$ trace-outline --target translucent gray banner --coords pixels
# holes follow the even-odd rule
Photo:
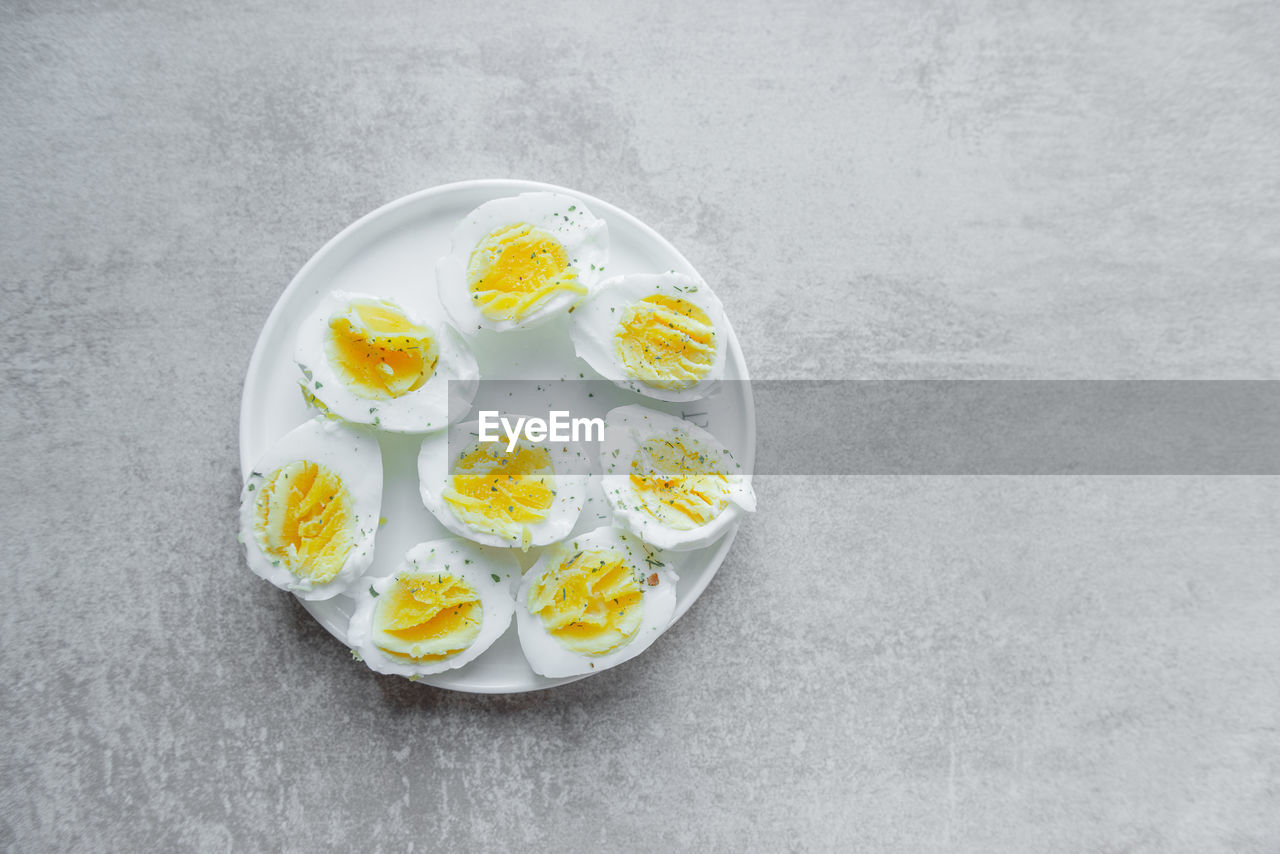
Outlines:
[[[612,407],[640,404],[679,417],[710,431],[745,465],[764,475],[1065,475],[1269,475],[1280,474],[1280,381],[878,381],[810,380],[723,382],[706,398],[688,401],[657,401],[603,381],[564,379],[544,381],[483,381],[466,417],[474,420],[482,408],[544,418],[554,409],[575,418],[603,417]],[[590,437],[579,446],[586,457],[593,446]],[[754,442],[748,413],[754,411]]]
[[[1106,475],[1280,474],[1280,382],[1262,381],[769,381],[752,383],[757,413],[757,474],[1040,475],[1081,474]]]

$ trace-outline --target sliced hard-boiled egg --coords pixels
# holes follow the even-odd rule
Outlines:
[[[424,439],[418,461],[420,493],[424,504],[448,530],[484,545],[523,549],[550,544],[566,537],[574,527],[585,501],[588,462],[578,452],[567,446],[550,443],[533,443],[522,437],[512,447],[505,437],[496,442],[480,442],[478,422],[470,421]]]
[[[300,383],[308,400],[338,418],[394,432],[428,432],[446,427],[451,410],[458,417],[468,409],[479,378],[477,362],[465,340],[445,321],[427,323],[394,301],[366,294],[337,291],[330,293],[300,327],[295,344],[295,359],[302,373]]]
[[[307,600],[323,600],[341,593],[370,565],[374,555],[374,541],[379,522],[383,473],[379,443],[368,433],[319,416],[290,431],[256,461],[241,492],[240,533],[250,569],[264,579]]]
[[[415,545],[392,575],[372,581],[367,590],[352,591],[357,603],[349,625],[348,638],[356,651],[369,667],[380,673],[408,676],[427,675],[461,667],[479,656],[506,631],[515,610],[510,588],[521,569],[512,553],[485,549],[463,539],[442,539]]]
[[[594,370],[620,387],[628,388],[652,398],[669,401],[691,400],[706,396],[724,375],[727,335],[725,316],[720,301],[704,282],[678,273],[620,275],[606,280],[576,308],[571,320],[570,333],[577,355],[586,360]]]
[[[706,546],[723,536],[744,513],[755,511],[756,499],[749,477],[725,446],[707,431],[683,419],[640,406],[622,406],[607,412],[601,453],[604,492],[617,523],[654,546],[681,552]]]
[[[643,652],[669,625],[675,610],[677,577],[667,556],[617,528],[602,527],[566,540],[546,550],[524,576],[516,598],[517,625],[522,650],[532,669],[545,677],[562,677],[594,672],[612,667]]]
[[[532,327],[564,314],[584,298],[600,276],[608,259],[608,236],[606,223],[592,215],[581,201],[560,193],[538,192],[492,200],[475,209],[462,220],[453,233],[451,251],[437,264],[437,280],[440,300],[461,331],[469,335],[481,329],[502,331]]]

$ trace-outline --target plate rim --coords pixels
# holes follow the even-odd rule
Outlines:
[[[420,204],[433,197],[482,190],[502,190],[492,198],[524,192],[557,192],[575,196],[587,204],[621,219],[669,251],[690,270],[698,271],[673,244],[650,226],[626,210],[588,193],[554,184],[518,178],[481,178],[454,181],[425,188],[391,200],[359,217],[340,230],[311,255],[277,297],[259,333],[246,370],[242,387],[238,431],[238,450],[242,486],[246,472],[253,463],[244,458],[249,421],[246,403],[256,394],[265,374],[260,365],[282,319],[287,298],[307,279],[312,271],[347,242],[353,234],[409,206]],[[725,319],[729,349],[727,357],[739,375],[747,413],[743,459],[743,468],[754,477],[757,434],[754,398],[744,354],[727,313]],[[689,590],[684,602],[679,602],[664,635],[689,610],[705,591],[725,560],[741,526],[740,518],[720,539],[697,583]],[[465,687],[435,684],[429,676],[415,681],[445,690],[474,694],[516,694],[551,689],[598,674],[588,673],[548,680],[550,684],[520,687]],[[312,604],[295,596],[296,600],[320,626],[337,640],[342,641],[312,609]]]

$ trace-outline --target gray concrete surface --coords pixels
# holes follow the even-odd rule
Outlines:
[[[235,541],[238,397],[253,342],[280,290],[320,244],[357,216],[413,190],[466,177],[521,176],[580,188],[632,210],[668,236],[718,287],[758,377],[1276,378],[1280,368],[1280,160],[1280,15],[1273,4],[1240,2],[562,4],[26,2],[0,8],[0,183],[4,591],[0,622],[0,845],[9,850],[814,850],[1028,852],[1280,852],[1280,483],[1264,477],[769,478],[759,481],[760,506],[711,588],[682,622],[640,660],[568,688],[507,698],[457,695],[370,674],[286,595],[274,595],[245,569]]]

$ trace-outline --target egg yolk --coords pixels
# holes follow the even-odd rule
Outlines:
[[[624,557],[613,550],[579,551],[543,575],[530,586],[527,603],[529,612],[540,617],[547,632],[566,648],[574,652],[590,655],[602,655],[627,643],[638,631],[643,615],[643,595],[641,583]]]
[[[274,471],[263,481],[256,500],[256,537],[262,551],[297,577],[318,584],[329,582],[337,575],[345,563],[355,541],[355,521],[354,502],[339,476],[324,465],[304,460],[288,464]]]
[[[338,420],[338,417],[332,413],[327,405],[316,397],[311,389],[309,381],[299,380],[299,386],[304,403],[307,406],[318,410],[331,420]]]
[[[680,530],[689,530],[706,524],[719,515],[728,503],[729,485],[725,474],[717,470],[709,455],[694,443],[678,434],[674,437],[656,437],[646,440],[637,450],[631,462],[630,481],[633,493],[647,512],[664,526]]]
[[[708,315],[698,305],[683,299],[660,294],[644,298],[626,309],[615,332],[616,353],[619,362],[631,377],[652,387],[675,390],[687,389],[697,384],[711,369],[716,353],[715,330]]]
[[[492,231],[474,249],[469,260],[467,281],[473,302],[485,318],[496,321],[519,321],[560,292],[586,294],[587,288],[578,282],[577,271],[572,265],[564,247],[551,233],[526,223],[518,223]]]
[[[494,534],[513,542],[519,540],[523,549],[527,550],[531,542],[530,526],[545,520],[554,499],[554,467],[547,451],[542,448],[530,448],[518,443],[510,453],[501,443],[476,443],[457,460],[448,486],[441,497],[463,523],[478,531]]]
[[[392,400],[422,387],[434,374],[438,360],[437,344],[429,327],[412,323],[394,304],[380,301],[357,301],[330,320],[326,349],[329,360],[344,383],[358,397],[374,400]]]
[[[482,603],[476,591],[461,578],[447,572],[401,573],[390,588],[379,599],[374,612],[374,640],[377,646],[390,655],[421,661],[441,660],[466,649],[474,642],[480,630],[483,613]]]

